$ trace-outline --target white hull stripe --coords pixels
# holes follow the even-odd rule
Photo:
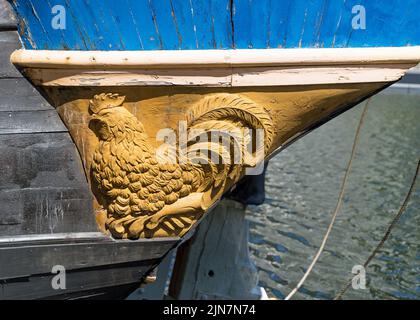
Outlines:
[[[398,80],[408,69],[420,62],[420,47],[402,47],[396,48],[303,49],[228,50],[172,51],[63,51],[19,50],[13,53],[11,59],[14,64],[23,70],[35,84],[47,86],[81,86],[178,85],[234,87],[243,86],[279,86],[347,83],[390,82]]]

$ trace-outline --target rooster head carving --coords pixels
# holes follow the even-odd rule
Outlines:
[[[134,115],[133,115],[122,106],[126,96],[121,96],[117,94],[107,93],[103,93],[94,96],[89,105],[89,110],[91,114],[91,120],[89,125],[93,132],[95,132],[99,139],[103,141],[110,141],[111,139],[115,139],[119,140],[129,132],[144,132],[144,128]]]

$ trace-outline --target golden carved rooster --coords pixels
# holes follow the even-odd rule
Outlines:
[[[98,137],[99,143],[93,157],[91,168],[92,179],[101,196],[100,203],[107,212],[106,227],[114,237],[136,239],[140,237],[167,236],[182,236],[203,213],[219,199],[225,191],[240,179],[245,167],[255,165],[256,161],[246,147],[252,140],[252,134],[248,129],[262,129],[264,133],[264,151],[270,146],[273,130],[270,117],[264,109],[251,101],[237,95],[222,94],[206,97],[192,108],[187,118],[188,130],[188,141],[184,145],[168,146],[167,153],[173,155],[178,148],[185,148],[185,155],[165,159],[148,144],[144,128],[140,121],[123,106],[125,97],[110,93],[97,95],[90,102],[90,109],[92,116],[90,127]],[[221,143],[219,139],[211,139],[211,134],[220,133],[228,137],[228,143]],[[235,161],[232,149],[240,150],[240,161]]]

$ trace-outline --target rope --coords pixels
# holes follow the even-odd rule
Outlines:
[[[382,247],[385,242],[388,238],[392,230],[402,215],[404,213],[412,193],[415,188],[415,183],[420,170],[420,159],[419,159],[414,177],[413,178],[410,188],[406,196],[404,201],[397,214],[393,219],[386,231],[383,237],[378,244],[374,250],[363,265],[365,269],[371,261]],[[340,292],[334,299],[335,300],[341,299],[341,298],[350,287],[352,282],[352,277]]]
[[[370,100],[368,99],[363,109],[355,135],[352,147],[350,158],[348,162],[343,180],[341,186],[340,191],[335,208],[332,215],[331,221],[324,236],[321,244],[316,254],[304,275],[301,279],[297,285],[289,294],[284,300],[289,300],[300,288],[308,277],[323,251],[330,234],[335,222],[337,216],[342,206],[342,202],[344,195],[347,182],[351,169],[357,145],[359,140],[361,128],[362,128],[367,112]]]

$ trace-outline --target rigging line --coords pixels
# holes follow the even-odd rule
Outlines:
[[[393,219],[386,231],[384,235],[376,247],[367,259],[363,265],[365,269],[371,261],[382,247],[388,238],[392,230],[402,215],[404,213],[411,196],[415,188],[415,184],[420,170],[420,159],[419,159],[414,177],[413,178],[410,188],[406,196],[404,201],[397,214]],[[342,297],[349,288],[352,282],[352,277],[340,292],[336,296],[333,300],[338,300],[342,298]]]
[[[342,202],[344,195],[347,182],[351,169],[353,161],[356,151],[356,147],[358,143],[360,136],[360,132],[364,122],[367,112],[370,101],[370,99],[368,99],[363,109],[355,135],[352,147],[351,153],[341,185],[339,194],[335,208],[333,212],[331,220],[326,232],[324,236],[321,244],[317,252],[307,270],[299,282],[293,290],[289,294],[284,300],[288,300],[298,291],[305,281],[311,272],[313,268],[317,262],[323,251],[330,234],[334,225],[337,216],[342,206]]]

